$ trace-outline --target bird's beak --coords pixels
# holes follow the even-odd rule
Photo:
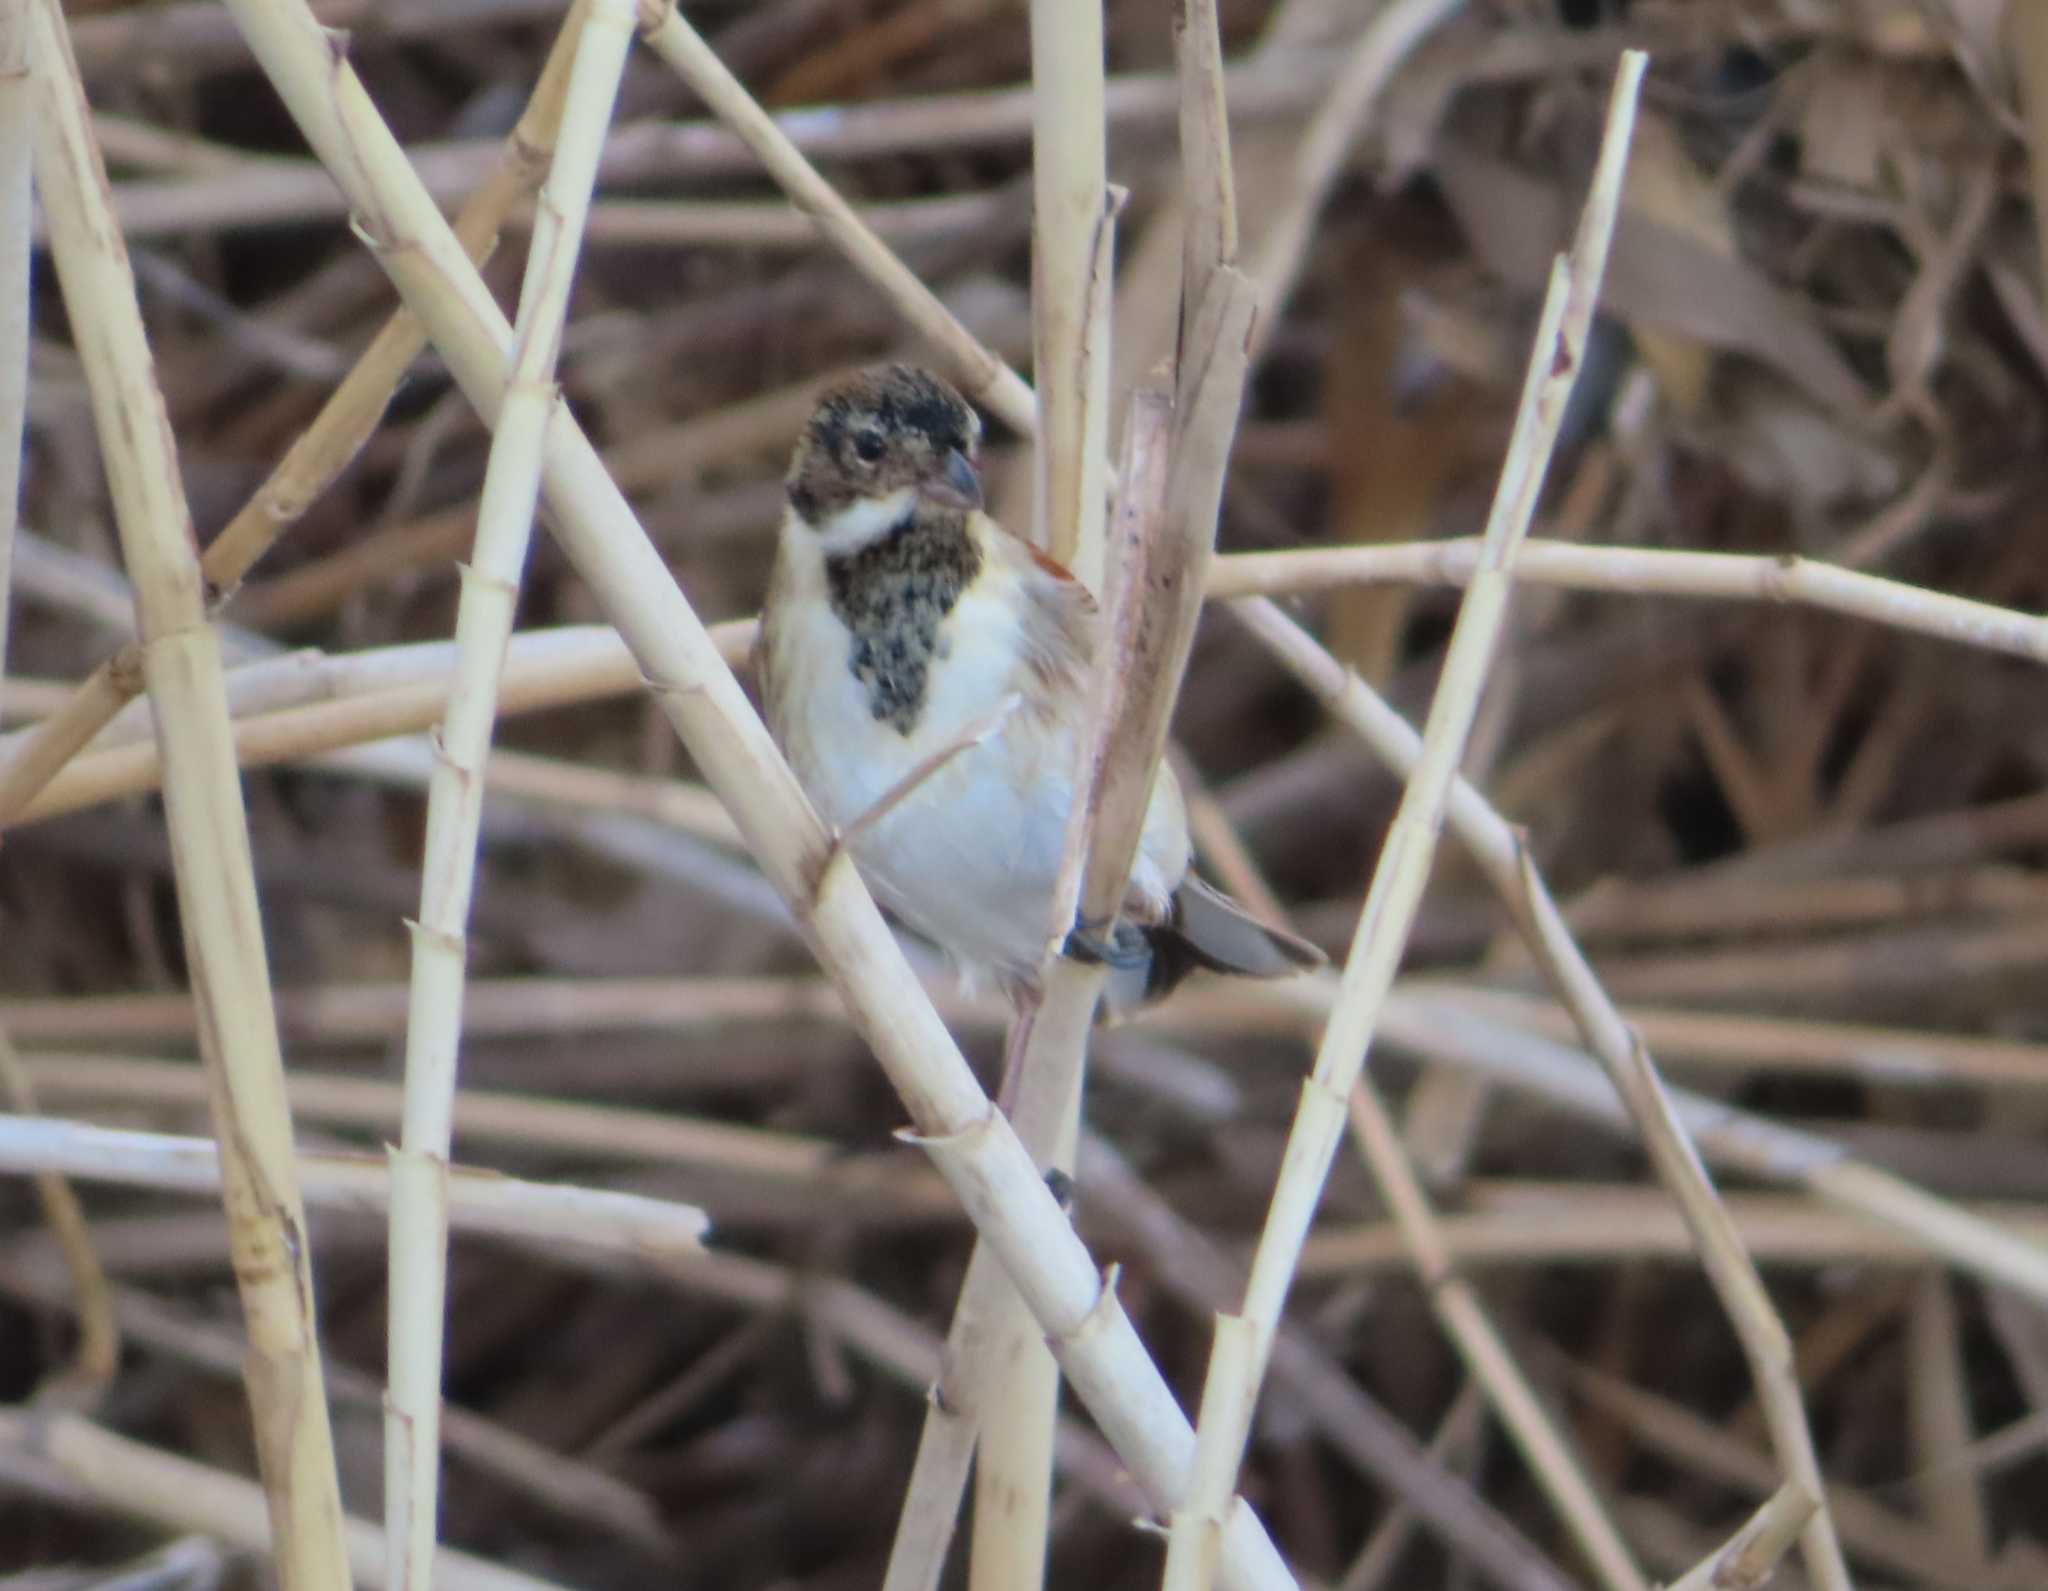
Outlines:
[[[980,479],[974,466],[961,450],[953,449],[947,452],[942,472],[921,484],[920,492],[925,499],[942,506],[979,511],[984,501]]]

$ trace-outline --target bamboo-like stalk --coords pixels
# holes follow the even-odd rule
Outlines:
[[[1031,293],[1036,411],[1033,540],[1098,596],[1104,594],[1109,305],[1115,216],[1106,185],[1105,69],[1102,0],[1031,0],[1029,33],[1033,92]],[[971,1591],[1035,1591],[1044,1581],[1050,1526],[1053,1437],[1058,1403],[1058,1368],[1026,1306],[1006,1280],[989,1270],[994,1297],[979,1385],[969,1394],[981,1409],[969,1570]],[[1024,1076],[1042,1070],[1032,1102],[1020,1099],[1012,1117],[1022,1142],[1041,1165],[1070,1171],[1082,1099],[1088,1020],[1103,982],[1101,970],[1048,963],[1040,1017],[1021,1014]],[[1055,890],[1053,931],[1063,935],[1066,900]],[[981,1303],[963,1295],[962,1311],[978,1315]]]
[[[1796,603],[1987,650],[2048,662],[2048,618],[1803,559],[1528,541],[1517,557],[1518,580],[1603,592]],[[133,696],[119,663],[97,669],[64,707],[34,729],[0,737],[0,790],[41,790],[54,773],[53,788],[13,817],[24,822],[155,787],[154,759],[139,754],[128,764],[97,764],[91,778],[56,771]],[[1220,556],[1212,563],[1207,595],[1214,600],[1318,591],[1353,581],[1392,580],[1464,584],[1476,565],[1477,541],[1465,538],[1436,542]],[[335,725],[314,749],[333,749],[367,737],[367,725],[386,735],[428,726],[440,709],[440,697],[413,712],[367,713],[363,731]],[[738,620],[713,628],[723,655],[737,666],[751,648],[752,621]],[[612,695],[631,688],[632,665],[623,647],[614,646],[619,683],[591,687]],[[270,761],[296,754],[279,750],[260,754]],[[275,745],[294,741],[279,724]],[[529,636],[514,637],[515,657]],[[333,667],[352,666],[344,656]]]
[[[763,110],[674,6],[642,0],[651,17],[646,32],[647,43],[743,141],[792,200],[942,356],[961,389],[1022,435],[1034,434],[1037,406],[1031,388],[994,353],[985,347],[893,253],[803,155],[777,122]]]
[[[544,489],[558,539],[639,660],[662,709],[734,815],[767,874],[799,920],[911,1114],[919,1138],[998,1251],[1054,1346],[1064,1370],[1156,1507],[1171,1509],[1186,1482],[1193,1433],[1151,1359],[1022,1146],[979,1087],[842,851],[833,846],[708,635],[572,417],[558,407],[546,435]],[[379,247],[375,255],[425,321],[460,385],[487,419],[496,418],[506,380],[510,329],[356,79],[302,3],[229,0],[244,36],[310,143],[348,193]],[[1238,1509],[1226,1545],[1226,1577],[1233,1586],[1282,1586],[1293,1580],[1250,1511]]]
[[[541,187],[512,341],[510,374],[487,461],[472,559],[464,569],[456,623],[456,679],[436,742],[437,758],[429,784],[420,912],[411,929],[413,961],[405,1059],[405,1104],[399,1145],[391,1150],[388,1328],[388,1396],[385,1414],[385,1513],[389,1578],[394,1586],[424,1591],[430,1586],[438,1518],[441,1383],[446,1301],[449,1169],[467,951],[467,929],[497,696],[540,489],[542,439],[558,399],[555,372],[597,168],[636,22],[633,0],[590,0],[570,69],[554,159]]]
[[[282,1544],[265,1512],[264,1491],[248,1480],[130,1440],[71,1413],[43,1416],[0,1409],[0,1446],[47,1466],[108,1509],[177,1531],[204,1533],[254,1555],[271,1556]],[[443,1591],[564,1591],[555,1583],[449,1549],[441,1549],[434,1560],[435,1582]],[[348,1576],[373,1591],[385,1586],[381,1528],[367,1521],[337,1515],[338,1533],[347,1553],[338,1584],[349,1585]]]
[[[1104,588],[1101,539],[1106,427],[1107,340],[1105,234],[1111,223],[1107,202],[1103,12],[1100,0],[1030,0],[1033,207],[1031,291],[1037,414],[1035,540],[1099,595]]]
[[[278,1548],[278,1572],[287,1591],[342,1587],[349,1582],[339,1497],[317,1342],[310,1259],[292,1157],[291,1129],[244,813],[230,741],[218,640],[206,620],[201,574],[175,453],[122,242],[106,205],[106,179],[57,0],[35,0],[28,20],[36,169],[60,283],[88,383],[127,569],[135,590],[143,672],[157,721],[174,871],[223,1165],[225,1202],[250,1346],[247,1380],[263,1480]]]
[[[613,1190],[532,1182],[473,1167],[444,1165],[444,1203],[458,1229],[546,1246],[566,1243],[630,1258],[661,1259],[698,1252],[709,1218],[697,1207]],[[116,1185],[188,1192],[218,1192],[222,1186],[222,1159],[216,1143],[207,1139],[106,1128],[61,1118],[0,1116],[0,1173],[51,1174]],[[306,1206],[383,1216],[395,1203],[402,1183],[391,1165],[371,1155],[301,1152],[295,1161]]]
[[[1126,425],[1113,544],[1118,548],[1104,631],[1104,655],[1093,679],[1075,791],[1049,925],[1072,925],[1086,889],[1092,839],[1102,838],[1099,820],[1105,762],[1114,747],[1122,761],[1142,751],[1143,737],[1119,745],[1120,711],[1145,692],[1125,693],[1127,683],[1144,680],[1145,625],[1148,593],[1147,565],[1157,555],[1171,460],[1171,406],[1163,392],[1142,393]],[[1002,1380],[1015,1375],[1037,1329],[984,1242],[971,1258],[949,1333],[946,1371],[925,1422],[885,1581],[886,1591],[926,1591],[937,1582],[977,1436],[986,1432],[990,1400],[1009,1397]],[[1043,1003],[1031,1022],[1011,1118],[1020,1139],[1040,1164],[1072,1171],[1089,1026],[1104,980],[1103,970],[1059,957],[1049,949]],[[1033,1401],[1024,1412],[1041,1420],[1058,1383],[1042,1376],[1029,1388]],[[1124,849],[1123,877],[1128,875],[1131,844],[1109,837],[1093,855]],[[1009,1472],[1015,1485],[1023,1480],[1020,1462]],[[1013,1411],[1025,1403],[1021,1395],[1010,1398]]]
[[[452,651],[445,642],[332,658],[323,683],[332,698],[235,720],[231,726],[237,760],[244,768],[295,760],[430,729],[443,714],[453,683]],[[502,714],[620,697],[644,686],[644,677],[614,631],[592,626],[525,632],[512,638],[497,705]],[[18,818],[25,824],[161,787],[163,761],[152,743],[129,742],[83,756],[45,788]],[[723,625],[712,630],[713,644],[736,661],[734,640],[753,631],[749,624],[738,631]]]
[[[1516,546],[1526,530],[1585,345],[1620,197],[1620,183],[1644,61],[1640,53],[1624,55],[1586,208],[1571,254],[1555,266],[1513,436],[1485,534],[1482,564],[1461,607],[1423,737],[1422,751],[1387,836],[1311,1076],[1306,1081],[1240,1313],[1252,1336],[1238,1364],[1217,1365],[1235,1339],[1220,1331],[1198,1426],[1196,1470],[1213,1486],[1236,1473],[1249,1432],[1256,1396],[1298,1258],[1344,1127],[1345,1101],[1361,1072],[1420,899],[1487,667],[1506,614]]]
[[[405,372],[425,345],[425,333],[417,319],[402,307],[386,322],[306,430],[200,557],[205,587],[215,600],[226,601],[267,550],[329,487],[374,431]],[[455,228],[472,260],[488,258],[507,214],[538,183],[556,134],[571,50],[587,0],[574,0],[523,116],[504,143],[499,159],[456,216]],[[42,725],[30,743],[0,758],[0,830],[12,824],[59,772],[143,686],[139,652],[125,646],[81,683],[68,706]]]
[[[1603,546],[1531,539],[1518,557],[1517,577],[1528,582],[1579,590],[1706,599],[1719,598],[1803,605],[1973,647],[2048,662],[2048,618],[1794,555],[1774,556]],[[1218,559],[1209,591],[1212,598],[1302,593],[1358,582],[1406,580],[1465,585],[1478,565],[1479,543],[1472,537],[1438,541],[1236,555]]]
[[[31,99],[27,75],[27,0],[0,0],[0,694],[4,694],[7,671],[12,559],[18,516],[25,433],[30,334],[31,248],[28,226],[32,215]]]

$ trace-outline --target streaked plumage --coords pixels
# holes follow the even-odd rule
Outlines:
[[[1051,896],[1065,834],[1080,720],[1101,623],[1093,598],[1070,575],[981,512],[972,463],[981,428],[970,407],[937,378],[906,366],[864,371],[827,393],[794,452],[786,513],[756,658],[769,727],[825,821],[851,833],[852,855],[878,899],[962,966],[1018,992],[1034,986],[1049,927]],[[1259,924],[1189,873],[1190,849],[1181,793],[1163,768],[1150,803],[1124,909],[1150,956],[1113,979],[1113,1004],[1134,1004],[1199,966],[1271,977],[1320,962],[1313,947]],[[881,818],[861,821],[901,780],[981,730],[986,736],[944,762]]]

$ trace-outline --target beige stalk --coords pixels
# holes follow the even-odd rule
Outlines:
[[[218,639],[207,623],[201,574],[174,446],[146,340],[124,245],[107,206],[107,181],[57,0],[33,0],[28,42],[37,174],[58,276],[88,384],[129,578],[135,590],[143,675],[157,723],[174,871],[218,1141],[222,1145],[224,1201],[249,1342],[246,1374],[262,1478],[277,1546],[277,1570],[286,1591],[338,1591],[350,1580],[317,1338],[311,1272],[246,823],[228,725]]]
[[[422,1591],[429,1587],[437,1532],[441,1387],[446,1301],[449,1170],[471,902],[490,739],[540,484],[542,440],[558,399],[555,371],[597,169],[636,20],[632,0],[592,0],[575,48],[554,159],[539,194],[512,345],[510,375],[487,463],[472,559],[464,568],[456,624],[456,678],[436,744],[437,758],[429,783],[420,916],[412,926],[413,957],[401,1140],[391,1152],[392,1203],[389,1236],[389,1364],[385,1427],[385,1508],[390,1582]]]

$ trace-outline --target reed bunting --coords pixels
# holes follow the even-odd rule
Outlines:
[[[770,730],[822,818],[840,834],[874,895],[901,920],[945,950],[967,979],[992,978],[1018,1003],[1035,996],[1067,824],[1090,675],[1103,630],[1096,603],[1078,579],[984,514],[976,459],[982,423],[958,392],[925,370],[896,364],[859,371],[824,393],[794,450],[775,567],[762,617],[755,662]],[[1315,946],[1260,922],[1193,874],[1183,797],[1170,769],[1160,768],[1118,927],[1107,943],[1072,935],[1067,949],[1111,964],[1106,1005],[1119,1012],[1166,993],[1194,968],[1276,978],[1324,963]]]

